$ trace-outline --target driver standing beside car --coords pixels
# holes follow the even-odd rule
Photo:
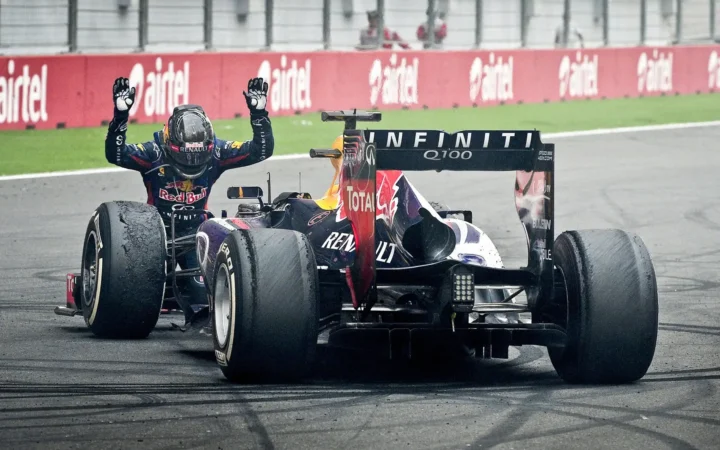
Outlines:
[[[105,142],[105,154],[109,163],[140,172],[148,194],[147,202],[157,208],[166,226],[170,226],[171,211],[176,210],[175,221],[176,237],[193,234],[201,223],[207,219],[207,215],[182,214],[182,209],[207,209],[208,198],[213,185],[226,170],[254,164],[273,156],[274,140],[270,121],[266,109],[268,85],[262,78],[249,79],[247,92],[243,92],[249,109],[253,138],[245,142],[220,140],[216,137],[211,122],[201,106],[189,104],[176,107],[162,130],[154,133],[153,140],[137,144],[126,144],[126,134],[130,111],[135,101],[135,88],[130,86],[128,78],[116,78],[113,87],[114,115],[110,123]],[[204,286],[201,280],[195,278],[191,288],[192,304],[207,303]],[[188,252],[178,260],[182,268],[196,268],[198,264],[196,252]]]

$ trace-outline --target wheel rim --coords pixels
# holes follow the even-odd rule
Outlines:
[[[88,235],[86,241],[82,264],[82,296],[83,304],[85,307],[89,307],[94,303],[97,281],[97,266],[98,256],[97,239],[95,231],[91,231]]]
[[[230,287],[230,275],[226,265],[222,264],[218,272],[215,283],[214,314],[214,324],[216,336],[219,346],[222,347],[226,346],[230,325],[230,320],[232,300],[232,293]]]

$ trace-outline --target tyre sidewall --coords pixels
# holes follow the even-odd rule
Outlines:
[[[583,343],[581,328],[584,324],[586,315],[582,307],[583,288],[579,270],[573,263],[581,260],[577,246],[569,233],[563,233],[556,242],[554,253],[555,264],[563,274],[565,282],[565,302],[567,306],[566,331],[567,336],[565,348],[548,347],[548,353],[557,370],[563,379],[574,380],[581,376],[577,368],[582,365]],[[567,242],[560,242],[563,238]]]
[[[214,284],[212,290],[212,299],[210,311],[213,318],[213,332],[214,350],[216,361],[224,372],[231,365],[235,364],[232,353],[240,351],[239,345],[243,340],[239,334],[247,327],[236,327],[236,321],[243,316],[242,291],[242,279],[239,275],[240,269],[240,257],[236,243],[239,238],[238,233],[234,232],[227,237],[221,245],[217,254],[214,272]],[[223,270],[227,270],[228,276],[228,294],[230,301],[230,315],[226,339],[222,346],[218,337],[217,321],[214,316],[217,307],[218,275]]]
[[[108,242],[109,236],[109,222],[107,216],[107,206],[103,204],[95,210],[88,224],[85,236],[85,241],[83,247],[83,257],[81,267],[81,272],[83,275],[83,283],[85,283],[85,255],[88,249],[89,237],[91,233],[95,233],[96,271],[96,284],[89,303],[85,295],[84,284],[81,288],[81,296],[83,316],[88,327],[92,327],[97,320],[100,302],[103,297],[103,291],[107,289],[107,283],[103,283],[103,277],[111,270],[109,258],[105,258],[106,248],[103,243]]]

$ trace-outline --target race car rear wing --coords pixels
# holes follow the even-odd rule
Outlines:
[[[364,130],[364,137],[367,142],[375,144],[377,161],[376,168],[380,170],[440,171],[444,170],[459,171],[493,171],[530,170],[537,169],[536,162],[542,167],[547,155],[543,145],[540,140],[540,133],[535,130],[493,130],[489,131],[471,130],[462,131],[450,134],[439,130]]]
[[[341,206],[352,225],[356,244],[355,261],[346,274],[355,306],[366,302],[377,284],[391,283],[400,280],[427,278],[428,268],[375,269],[376,170],[434,171],[516,171],[515,194],[516,209],[525,230],[528,247],[528,263],[526,268],[494,270],[474,265],[471,269],[484,285],[505,285],[514,280],[521,286],[525,287],[530,307],[542,296],[552,292],[553,283],[554,201],[554,144],[542,144],[538,130],[472,130],[449,133],[439,130],[356,130],[356,121],[381,121],[381,114],[359,111],[333,111],[323,113],[322,120],[345,121],[343,154],[332,150],[311,150],[311,157],[343,157],[340,186]],[[447,263],[438,260],[438,269]]]

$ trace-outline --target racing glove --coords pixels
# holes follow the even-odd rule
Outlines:
[[[249,80],[248,85],[247,92],[243,91],[243,96],[244,94],[251,115],[262,115],[267,116],[267,111],[265,110],[267,102],[268,83],[264,82],[263,78],[254,78]]]
[[[120,77],[115,80],[113,87],[114,115],[116,117],[123,118],[127,118],[135,100],[136,91],[134,87],[130,87],[128,78]]]

